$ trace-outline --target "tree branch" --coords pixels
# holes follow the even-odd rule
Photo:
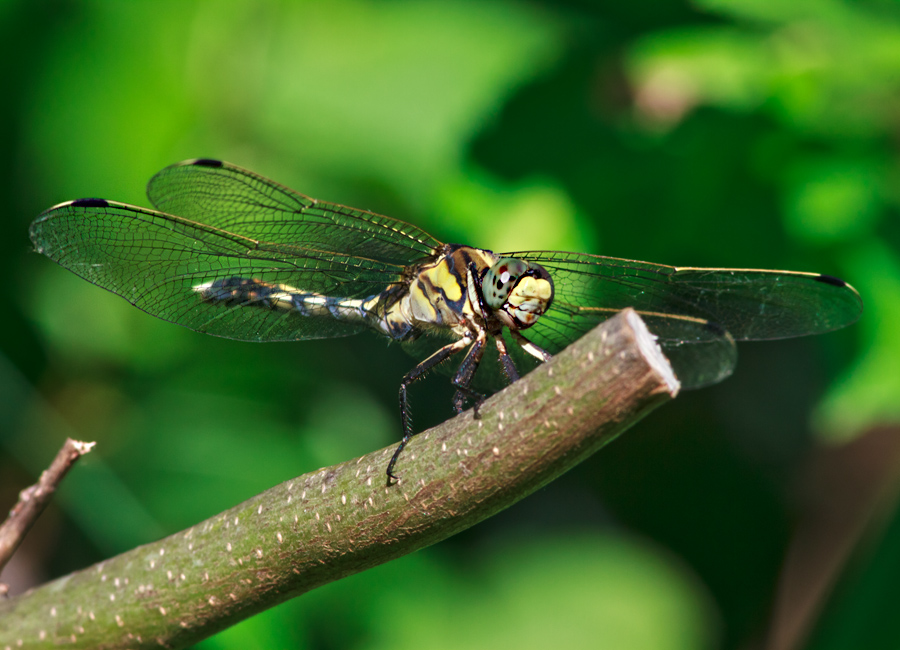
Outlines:
[[[58,486],[69,470],[80,457],[90,451],[95,443],[88,443],[67,439],[48,469],[42,473],[37,483],[21,491],[19,500],[11,510],[8,517],[0,527],[0,573],[5,566],[31,527],[49,502]]]
[[[133,550],[0,603],[0,646],[40,648],[64,644],[76,648],[183,648],[256,613],[319,586],[388,561],[440,541],[508,507],[577,464],[678,392],[678,382],[635,311],[628,310],[605,322],[550,361],[485,402],[477,421],[469,411],[412,439],[397,465],[400,483],[386,487],[384,471],[393,447],[290,480],[187,530]]]

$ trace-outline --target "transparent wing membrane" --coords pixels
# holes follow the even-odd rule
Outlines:
[[[731,373],[736,362],[735,340],[776,339],[822,333],[843,327],[855,321],[861,313],[862,303],[856,291],[838,279],[815,274],[765,270],[684,268],[592,255],[546,251],[503,254],[541,264],[554,279],[555,295],[551,309],[525,334],[538,345],[554,353],[624,307],[632,307],[640,313],[658,339],[685,387],[705,386],[722,380]]]
[[[344,255],[370,258],[397,265],[408,265],[434,255],[441,243],[420,229],[390,217],[310,198],[263,177],[233,165],[211,160],[196,160],[173,165],[156,174],[148,183],[147,194],[154,206],[160,211],[195,220],[226,231],[283,246],[289,251],[298,247],[323,252],[339,251]]]
[[[202,284],[235,278],[250,279],[262,285],[281,285],[293,291],[360,299],[378,293],[401,280],[405,266],[335,251],[310,249],[300,243],[295,245],[253,239],[176,216],[118,203],[98,200],[83,200],[62,204],[44,212],[31,226],[31,237],[38,250],[83,278],[121,296],[139,308],[162,319],[217,336],[250,341],[285,341],[348,335],[365,329],[365,323],[341,321],[327,316],[303,316],[298,310],[261,308],[262,297],[250,294],[236,301],[204,301],[197,289]],[[256,235],[262,238],[275,222],[263,223]]]

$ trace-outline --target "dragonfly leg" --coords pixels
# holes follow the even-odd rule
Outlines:
[[[539,360],[543,362],[549,361],[552,357],[552,355],[530,341],[517,331],[510,330],[512,335],[523,349],[524,350]]]
[[[462,412],[465,400],[466,398],[473,400],[473,415],[475,419],[480,419],[481,415],[479,410],[485,399],[485,395],[466,386],[456,385],[457,390],[454,396],[453,403],[454,410],[458,414]]]
[[[399,395],[400,408],[403,436],[388,465],[386,472],[389,481],[398,479],[393,473],[393,469],[401,452],[414,434],[407,396],[407,390],[410,385],[424,376],[427,372],[447,359],[454,354],[464,349],[474,342],[470,333],[462,338],[441,348],[419,364],[403,377],[400,384]]]
[[[499,353],[499,357],[504,373],[511,383],[517,381],[519,378],[519,374],[511,357],[508,352],[506,341],[500,336],[496,336],[495,341]]]
[[[454,410],[458,414],[462,412],[465,398],[473,400],[474,418],[480,418],[479,408],[485,399],[484,395],[470,388],[471,381],[483,356],[486,340],[485,333],[480,331],[478,337],[463,361],[451,383],[457,388],[453,401]]]

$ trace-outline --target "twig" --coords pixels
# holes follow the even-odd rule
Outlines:
[[[484,403],[479,421],[468,412],[413,438],[396,466],[402,481],[387,488],[383,473],[394,446],[286,482],[198,525],[0,603],[0,646],[99,648],[183,648],[256,613],[319,586],[388,561],[440,541],[504,509],[576,465],[677,392],[678,387],[667,362],[635,312],[628,310],[609,320],[545,364]]]
[[[58,486],[69,470],[80,457],[90,451],[96,443],[76,441],[68,437],[48,469],[42,473],[37,483],[21,491],[19,496],[19,500],[11,510],[7,519],[0,527],[0,572],[3,569],[30,529],[49,502]]]

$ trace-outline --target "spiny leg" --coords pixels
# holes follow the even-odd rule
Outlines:
[[[458,369],[451,383],[457,388],[453,401],[454,410],[458,414],[462,412],[464,402],[466,398],[473,400],[474,418],[480,418],[479,408],[485,399],[484,395],[470,388],[470,384],[483,356],[486,339],[484,332],[479,332],[478,337]]]
[[[516,382],[519,378],[519,374],[512,359],[509,355],[505,340],[500,336],[496,336],[495,341],[499,354],[499,359],[505,374],[511,383]]]
[[[464,349],[473,343],[472,337],[467,335],[457,341],[442,347],[407,373],[401,381],[399,392],[400,407],[403,436],[388,465],[386,473],[389,481],[398,479],[393,473],[393,469],[401,452],[405,447],[410,438],[414,435],[409,410],[407,395],[407,390],[410,385],[422,377],[430,370],[456,353]]]
[[[466,397],[473,399],[474,418],[480,418],[479,409],[485,399],[484,395],[469,388],[470,383],[483,356],[483,343],[479,339],[470,351],[461,365],[452,383],[458,388],[454,398],[454,407],[457,413],[461,412],[464,401]],[[511,384],[519,379],[519,374],[512,359],[509,355],[505,340],[500,335],[494,338],[497,347],[504,374]]]

